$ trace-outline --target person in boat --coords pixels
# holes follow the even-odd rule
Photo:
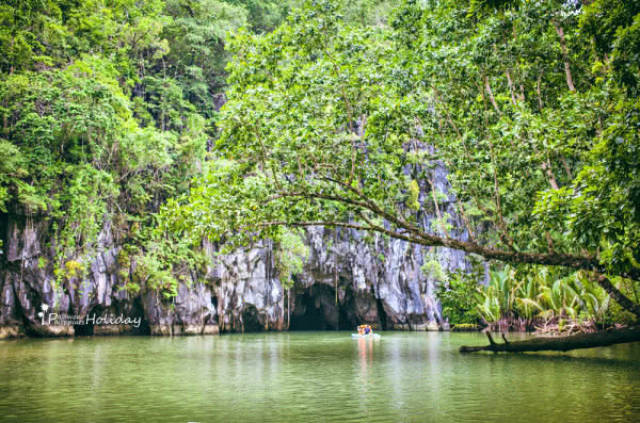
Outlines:
[[[360,325],[357,327],[358,335],[362,336],[371,334],[373,333],[372,329],[370,325]]]

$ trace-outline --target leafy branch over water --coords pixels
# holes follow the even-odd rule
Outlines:
[[[640,317],[640,307],[618,288],[623,279],[640,281],[640,138],[640,107],[637,83],[637,57],[632,52],[638,41],[637,7],[621,1],[616,9],[601,0],[585,5],[566,2],[511,2],[496,6],[439,1],[405,1],[393,11],[386,25],[366,26],[344,19],[336,2],[309,2],[272,33],[259,36],[239,31],[228,43],[235,57],[229,65],[229,100],[222,111],[217,152],[225,161],[211,163],[209,172],[197,180],[188,198],[171,202],[167,209],[177,230],[186,229],[235,246],[263,237],[278,238],[283,227],[333,226],[374,232],[420,245],[449,247],[501,262],[558,266],[587,271],[621,306]],[[442,216],[434,184],[437,163],[445,165],[459,219]],[[442,224],[426,229],[421,224],[424,214],[437,215]],[[415,181],[420,181],[434,194],[415,199]]]

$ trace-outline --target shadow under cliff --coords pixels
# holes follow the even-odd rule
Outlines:
[[[386,327],[386,317],[383,310],[382,314],[373,293],[355,293],[348,284],[346,290],[342,284],[337,295],[335,288],[325,284],[315,284],[308,287],[297,286],[292,290],[291,309],[289,330],[353,330],[357,325],[365,323],[372,324],[379,328]]]

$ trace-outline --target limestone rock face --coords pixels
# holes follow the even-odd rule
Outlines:
[[[57,285],[52,263],[55,259],[55,251],[47,248],[49,227],[44,223],[34,223],[24,219],[3,216],[0,220],[0,234],[3,239],[6,253],[5,257],[0,256],[0,337],[11,337],[23,335],[46,336],[141,334],[159,334],[163,335],[217,333],[216,309],[212,304],[212,287],[195,279],[179,283],[178,295],[170,302],[162,301],[156,292],[146,292],[133,296],[127,293],[120,278],[117,258],[120,248],[114,240],[113,232],[109,221],[104,225],[98,237],[96,253],[90,257],[79,256],[72,259],[87,268],[83,278],[71,278]],[[85,319],[92,316],[121,316],[140,320],[140,325],[124,324],[95,325]],[[58,325],[52,316],[67,317],[83,324]]]
[[[218,322],[223,330],[256,330],[263,329],[280,330],[285,329],[284,322],[284,291],[278,278],[272,255],[273,251],[271,243],[267,241],[252,249],[218,257],[218,268],[216,272],[216,290],[219,316]]]
[[[165,299],[159,293],[144,287],[135,295],[128,293],[121,278],[131,272],[131,268],[121,269],[117,258],[121,248],[110,221],[105,222],[98,236],[97,247],[92,255],[67,258],[81,264],[86,271],[79,277],[71,277],[58,284],[54,272],[55,250],[51,247],[50,228],[46,221],[5,214],[0,216],[0,236],[4,244],[0,262],[0,338],[24,335],[48,336],[140,334],[167,335],[213,334],[222,331],[241,331],[303,329],[352,329],[358,323],[371,323],[385,329],[431,330],[445,327],[435,295],[435,274],[423,269],[425,262],[436,263],[443,271],[468,270],[469,266],[464,253],[444,248],[434,249],[376,235],[366,235],[353,230],[312,227],[305,232],[309,255],[300,274],[294,276],[294,288],[285,290],[279,280],[272,242],[266,241],[249,249],[222,256],[217,254],[214,245],[205,243],[204,247],[210,259],[205,275],[195,270],[181,280],[175,299]],[[81,320],[93,315],[122,316],[141,319],[140,325],[52,325],[47,320],[52,313],[69,315]],[[436,168],[433,181],[437,190],[449,196],[445,170],[441,166]],[[458,221],[453,198],[440,204],[441,212]],[[420,201],[427,211],[431,187],[422,179]],[[421,226],[432,229],[435,215],[420,211]],[[465,240],[466,233],[452,234]],[[453,222],[455,227],[462,227],[461,222]]]

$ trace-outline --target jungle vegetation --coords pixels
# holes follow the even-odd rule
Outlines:
[[[575,1],[425,0],[379,1],[165,0],[8,0],[0,5],[0,81],[2,128],[0,135],[0,210],[47,218],[52,222],[60,278],[70,269],[72,250],[91,249],[104,222],[115,222],[126,245],[121,262],[136,259],[140,264],[128,287],[135,291],[145,284],[173,296],[180,267],[202,265],[197,247],[205,237],[229,250],[266,238],[292,245],[291,230],[315,225],[349,228],[427,246],[454,248],[491,262],[496,272],[516,272],[520,282],[491,296],[526,288],[524,281],[534,280],[531,297],[516,297],[498,311],[528,320],[554,285],[540,269],[547,267],[562,290],[571,288],[571,280],[585,281],[582,302],[592,286],[600,308],[607,294],[633,318],[640,317],[637,295],[640,275],[640,1]],[[450,189],[445,193],[436,188],[435,171],[440,164],[446,168]],[[587,304],[571,312],[564,302],[561,315],[578,316]],[[443,203],[454,201],[456,217],[444,212]],[[490,298],[484,319],[497,310]],[[436,216],[427,228],[421,224],[426,216]],[[299,263],[290,257],[288,267],[295,270]]]
[[[455,330],[462,330],[483,327],[502,332],[513,330],[557,333],[588,332],[613,327],[620,324],[634,324],[634,315],[623,309],[585,272],[567,272],[557,268],[506,265],[492,270],[486,285],[478,282],[483,276],[471,273],[457,273],[449,275],[438,286],[437,296],[442,305],[444,315]],[[634,302],[639,302],[637,287],[629,279],[622,288],[629,293]]]
[[[190,244],[158,228],[156,213],[168,198],[187,193],[193,177],[200,174],[216,134],[217,111],[223,102],[226,83],[225,67],[230,55],[225,49],[225,35],[242,27],[251,32],[271,31],[287,13],[288,3],[269,0],[7,0],[0,3],[0,113],[3,125],[0,131],[0,213],[25,216],[28,222],[48,221],[51,247],[57,252],[54,264],[42,260],[41,267],[52,266],[59,282],[83,275],[88,260],[79,260],[78,255],[92,256],[100,230],[108,223],[123,247],[118,258],[128,290],[136,292],[144,286],[162,291],[168,299],[175,294],[177,274],[202,264],[202,255]],[[132,260],[137,263],[135,272],[128,274]]]

